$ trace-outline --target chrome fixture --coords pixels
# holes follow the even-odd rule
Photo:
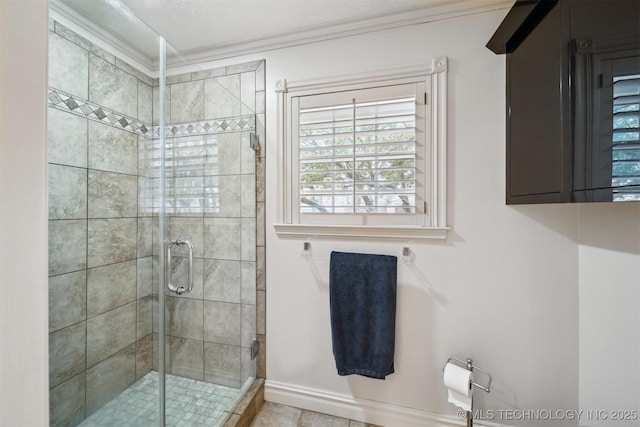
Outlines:
[[[170,242],[167,247],[167,261],[168,287],[170,290],[178,295],[189,293],[193,287],[193,244],[188,240],[183,239],[180,237],[173,241]],[[171,254],[171,250],[174,245],[179,246],[186,245],[189,251],[188,260],[188,287],[176,285],[172,283],[172,273]]]
[[[484,375],[488,380],[485,386],[473,381],[470,380],[469,387],[476,387],[490,394],[490,388],[492,380],[492,376],[485,370],[480,368],[473,364],[472,359],[467,358],[466,361],[453,357],[450,357],[445,364],[445,368],[449,362],[456,362],[457,365],[468,370],[469,371],[474,372],[478,371],[484,374]],[[471,411],[467,411],[466,416],[466,423],[467,427],[473,427],[473,408],[472,406]],[[443,366],[443,371],[445,369]]]
[[[301,256],[305,258],[310,258],[311,256],[311,246],[310,242],[304,242],[303,245],[303,250]]]
[[[259,151],[260,149],[260,144],[258,135],[252,132],[250,134],[250,148],[251,148],[255,151]]]
[[[402,250],[402,255],[403,263],[408,265],[409,264],[411,263],[411,252],[409,247],[403,247]]]
[[[260,348],[260,344],[258,340],[253,340],[250,350],[251,352],[251,360],[253,360],[257,358]]]

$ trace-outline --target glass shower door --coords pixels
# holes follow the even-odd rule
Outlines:
[[[158,91],[152,63],[157,58],[161,39],[116,2],[67,0],[50,2],[49,43],[48,115],[49,271],[49,361],[51,425],[95,425],[97,418],[112,425],[124,423],[120,417],[130,417],[130,413],[113,406],[120,401],[128,401],[132,388],[154,370],[154,339],[153,326],[154,286],[153,226],[158,220],[149,201],[152,166],[148,163],[145,149],[153,139],[154,92]],[[159,420],[158,387],[150,395],[150,401],[139,401],[137,413],[142,409],[146,420]],[[105,28],[118,28],[121,36],[105,40]],[[122,54],[123,36],[133,43],[128,55]]]
[[[49,175],[50,425],[194,425],[222,425],[257,374],[253,353],[256,334],[256,152],[249,142],[256,131],[256,90],[264,74],[259,62],[214,70],[201,70],[187,62],[122,4],[112,0],[57,0],[50,2],[48,127]],[[191,71],[166,78],[166,56],[173,66],[190,67]]]
[[[255,348],[256,326],[256,274],[257,269],[256,240],[256,177],[257,147],[251,147],[252,136],[256,136],[256,81],[262,76],[257,71],[260,63],[210,70],[199,70],[170,76],[166,89],[170,113],[164,128],[164,205],[166,228],[165,246],[167,283],[161,296],[160,307],[164,307],[164,363],[166,370],[166,417],[168,426],[184,420],[191,425],[223,425],[237,403],[256,376],[256,365],[252,352]]]

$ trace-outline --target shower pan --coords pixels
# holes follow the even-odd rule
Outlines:
[[[206,70],[189,63],[117,0],[54,0],[50,1],[48,98],[49,248],[49,329],[50,421],[54,426],[135,425],[223,425],[256,377],[256,283],[263,275],[258,260],[265,244],[259,228],[263,221],[263,158],[256,141],[264,141],[264,61]],[[181,73],[170,72],[179,65]]]

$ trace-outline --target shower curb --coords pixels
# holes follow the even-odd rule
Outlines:
[[[254,382],[243,398],[234,409],[232,414],[224,425],[224,427],[249,427],[264,404],[264,378],[257,378]]]

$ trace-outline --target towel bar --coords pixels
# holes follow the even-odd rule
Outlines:
[[[402,250],[402,257],[403,263],[407,265],[411,263],[411,251],[409,247],[403,247]],[[304,242],[303,243],[303,250],[301,254],[302,257],[306,258],[310,258],[312,254],[311,247],[311,243],[307,241],[306,241]]]

